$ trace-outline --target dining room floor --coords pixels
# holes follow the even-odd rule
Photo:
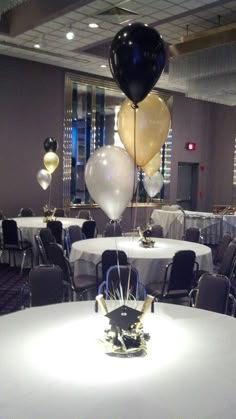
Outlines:
[[[8,314],[12,312],[17,311],[21,309],[22,302],[21,295],[21,289],[23,285],[27,279],[29,273],[29,269],[24,269],[23,273],[20,275],[19,268],[9,267],[9,265],[5,263],[1,263],[0,266],[0,315]]]

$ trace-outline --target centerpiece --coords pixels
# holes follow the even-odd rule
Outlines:
[[[45,223],[49,223],[47,222],[55,220],[55,216],[54,216],[56,208],[52,209],[51,209],[46,205],[44,205],[43,210],[43,222]]]
[[[96,297],[96,303],[101,309],[103,313],[110,320],[109,325],[104,332],[104,338],[102,342],[105,348],[106,353],[111,356],[125,357],[142,356],[147,354],[147,346],[146,342],[150,339],[149,333],[144,333],[142,321],[143,317],[152,304],[152,312],[154,309],[154,297],[150,295],[147,296],[140,311],[125,304],[120,305],[119,307],[109,312],[105,301],[102,294],[101,294]]]
[[[147,248],[149,248],[154,247],[155,243],[155,240],[152,239],[152,231],[151,226],[148,225],[145,229],[141,229],[141,227],[139,227],[137,228],[139,235],[140,239],[138,240],[141,242],[141,246]]]

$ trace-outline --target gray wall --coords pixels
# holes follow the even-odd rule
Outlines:
[[[172,117],[173,139],[173,148],[171,172],[170,199],[171,203],[175,203],[177,186],[178,170],[178,162],[199,163],[197,210],[210,210],[212,205],[225,204],[232,204],[233,161],[234,145],[234,140],[236,136],[236,107],[232,107],[215,104],[187,98],[180,94],[174,94]],[[196,151],[189,151],[185,149],[185,142],[196,142]]]
[[[52,204],[59,207],[62,205],[62,154],[64,106],[64,69],[0,55],[0,139],[1,143],[0,164],[0,207],[9,216],[16,216],[21,206],[32,206],[37,214],[41,214],[42,207],[48,200],[48,191],[43,191],[37,182],[36,177],[37,171],[43,168],[43,157],[44,153],[43,144],[45,137],[52,136],[58,139],[59,145],[58,154],[60,158],[60,166],[53,175],[52,190]],[[232,200],[232,185],[234,140],[236,133],[236,107],[233,108],[186,98],[180,94],[174,94],[172,116],[173,140],[173,150],[170,195],[170,203],[175,203],[176,197],[177,175],[178,161],[199,163],[203,170],[199,169],[198,184],[198,201],[197,206],[200,211],[210,209],[213,204],[230,204]],[[189,141],[196,142],[196,149],[193,153],[185,150],[185,143]]]
[[[38,170],[44,168],[43,161],[44,152],[43,143],[48,136],[54,136],[59,142],[58,154],[60,158],[60,165],[53,175],[52,188],[52,203],[56,206],[62,206],[62,155],[64,104],[64,73],[63,69],[4,56],[0,56],[0,140],[1,144],[0,163],[0,208],[9,216],[16,216],[22,206],[32,206],[39,215],[43,205],[48,202],[48,191],[43,191],[37,182],[36,177]]]

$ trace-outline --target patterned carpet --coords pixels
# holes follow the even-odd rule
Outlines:
[[[8,314],[15,311],[20,310],[23,302],[21,296],[21,289],[26,280],[28,276],[29,270],[24,270],[21,276],[18,268],[9,268],[8,264],[0,264],[0,315]]]

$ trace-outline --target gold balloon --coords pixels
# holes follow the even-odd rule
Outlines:
[[[138,108],[134,111],[131,100],[127,99],[122,103],[118,116],[118,131],[121,139],[126,149],[138,166],[144,167],[160,149],[167,137],[170,127],[170,114],[168,109],[163,100],[157,94],[149,94],[145,99],[138,104]],[[135,111],[136,113],[136,132],[134,132],[134,121]],[[136,138],[134,141],[134,135]]]
[[[49,152],[45,154],[43,159],[44,163],[45,166],[49,173],[51,174],[55,171],[59,164],[59,158],[57,154],[53,152]]]
[[[159,151],[157,154],[155,154],[153,158],[143,167],[142,168],[145,173],[148,177],[151,177],[155,172],[159,170],[161,161],[161,156]]]

